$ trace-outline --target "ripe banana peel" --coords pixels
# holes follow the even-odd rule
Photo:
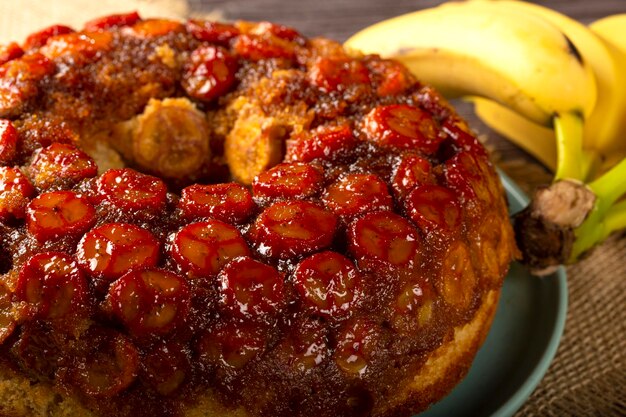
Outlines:
[[[556,140],[554,130],[544,126],[534,123],[520,114],[494,101],[480,97],[472,97],[468,99],[474,104],[474,111],[479,118],[494,131],[507,138],[532,155],[552,171],[555,172],[557,159]]]
[[[541,6],[514,0],[492,1],[476,0],[462,3],[449,3],[405,15],[376,24],[356,34],[346,42],[347,47],[398,59],[406,64],[421,81],[434,85],[448,97],[476,97],[478,113],[499,130],[555,168],[555,183],[537,191],[529,207],[516,218],[516,230],[525,261],[536,274],[548,273],[560,264],[573,262],[614,230],[626,228],[626,203],[618,201],[626,191],[626,92],[626,54],[610,42],[618,34],[625,40],[626,22],[605,22],[609,39],[605,39],[574,20]]]
[[[601,19],[589,24],[590,29],[608,43],[614,46],[623,53],[626,54],[626,13],[609,16]]]

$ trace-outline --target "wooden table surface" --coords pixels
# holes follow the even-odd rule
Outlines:
[[[544,379],[517,416],[626,416],[626,370],[624,354],[626,350],[624,295],[626,291],[626,235],[613,239],[598,249],[590,259],[568,269],[569,305],[566,329],[557,355]],[[292,26],[309,36],[321,35],[343,41],[357,31],[380,20],[442,3],[442,0],[252,0],[189,0],[191,12],[199,15],[216,10],[225,19],[269,20]],[[541,182],[550,180],[550,174],[532,158],[507,141],[490,132],[471,114],[471,108],[464,106],[461,112],[478,132],[487,134],[488,142],[509,175],[528,191]],[[585,24],[605,16],[618,13],[626,13],[626,0],[551,0],[537,2],[569,15]],[[618,284],[614,283],[614,278],[622,281]]]

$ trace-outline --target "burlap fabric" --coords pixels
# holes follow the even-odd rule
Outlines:
[[[540,384],[523,407],[518,411],[517,416],[626,416],[626,367],[624,358],[626,347],[626,235],[614,237],[598,248],[585,260],[568,269],[569,305],[565,332],[555,359]],[[54,23],[63,23],[77,25],[95,16],[120,11],[138,10],[145,16],[160,16],[183,17],[189,10],[185,0],[55,0],[44,2],[38,0],[4,1],[0,2],[0,42],[21,39],[33,30]],[[477,124],[478,128],[489,136],[489,141],[499,157],[499,166],[527,191],[550,178],[543,169]],[[227,17],[238,18],[237,7],[231,2],[191,0],[192,11],[201,14],[212,12],[215,6],[228,8]],[[270,6],[277,6],[277,0],[255,10],[251,6],[255,2],[241,2],[241,11],[247,19],[273,19]],[[363,3],[353,0],[357,11]],[[323,1],[321,7],[328,7],[328,1]],[[343,30],[351,31],[343,22]],[[280,20],[285,20],[284,10]],[[361,21],[356,27],[363,26]],[[298,19],[304,19],[301,13]],[[311,22],[313,28],[317,23]]]
[[[626,338],[626,236],[612,238],[600,247],[587,259],[568,269],[569,307],[564,335],[555,358],[542,382],[519,412],[518,416],[626,416],[626,366],[625,362]]]

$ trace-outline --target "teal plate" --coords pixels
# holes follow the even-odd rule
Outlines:
[[[468,375],[448,396],[425,412],[419,417],[484,417],[510,417],[523,405],[545,374],[556,352],[564,327],[567,308],[567,288],[565,271],[562,267],[554,274],[541,279],[531,276],[520,264],[514,263],[506,278],[496,314],[489,335],[477,355]],[[511,212],[515,213],[525,206],[528,199],[512,180],[501,173],[502,180],[507,192]]]

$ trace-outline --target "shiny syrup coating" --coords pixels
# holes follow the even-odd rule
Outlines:
[[[488,290],[499,288],[515,250],[501,185],[484,149],[438,93],[418,82],[401,64],[374,56],[350,56],[338,43],[324,39],[307,39],[291,28],[273,23],[143,20],[135,12],[93,19],[80,30],[54,25],[0,50],[0,322],[0,364],[44,380],[70,393],[97,415],[177,417],[196,405],[209,387],[226,406],[244,406],[252,416],[336,416],[369,415],[395,394],[387,389],[411,377],[427,355],[450,337],[454,327],[470,321]],[[141,164],[132,152],[132,127],[151,99],[173,98],[183,99],[207,120],[209,153],[193,175],[167,180],[134,169]],[[415,400],[397,413],[417,412],[428,405]],[[158,146],[163,131],[153,125],[149,145]],[[248,178],[246,185],[230,182],[234,178]],[[176,151],[156,148],[150,152]]]

